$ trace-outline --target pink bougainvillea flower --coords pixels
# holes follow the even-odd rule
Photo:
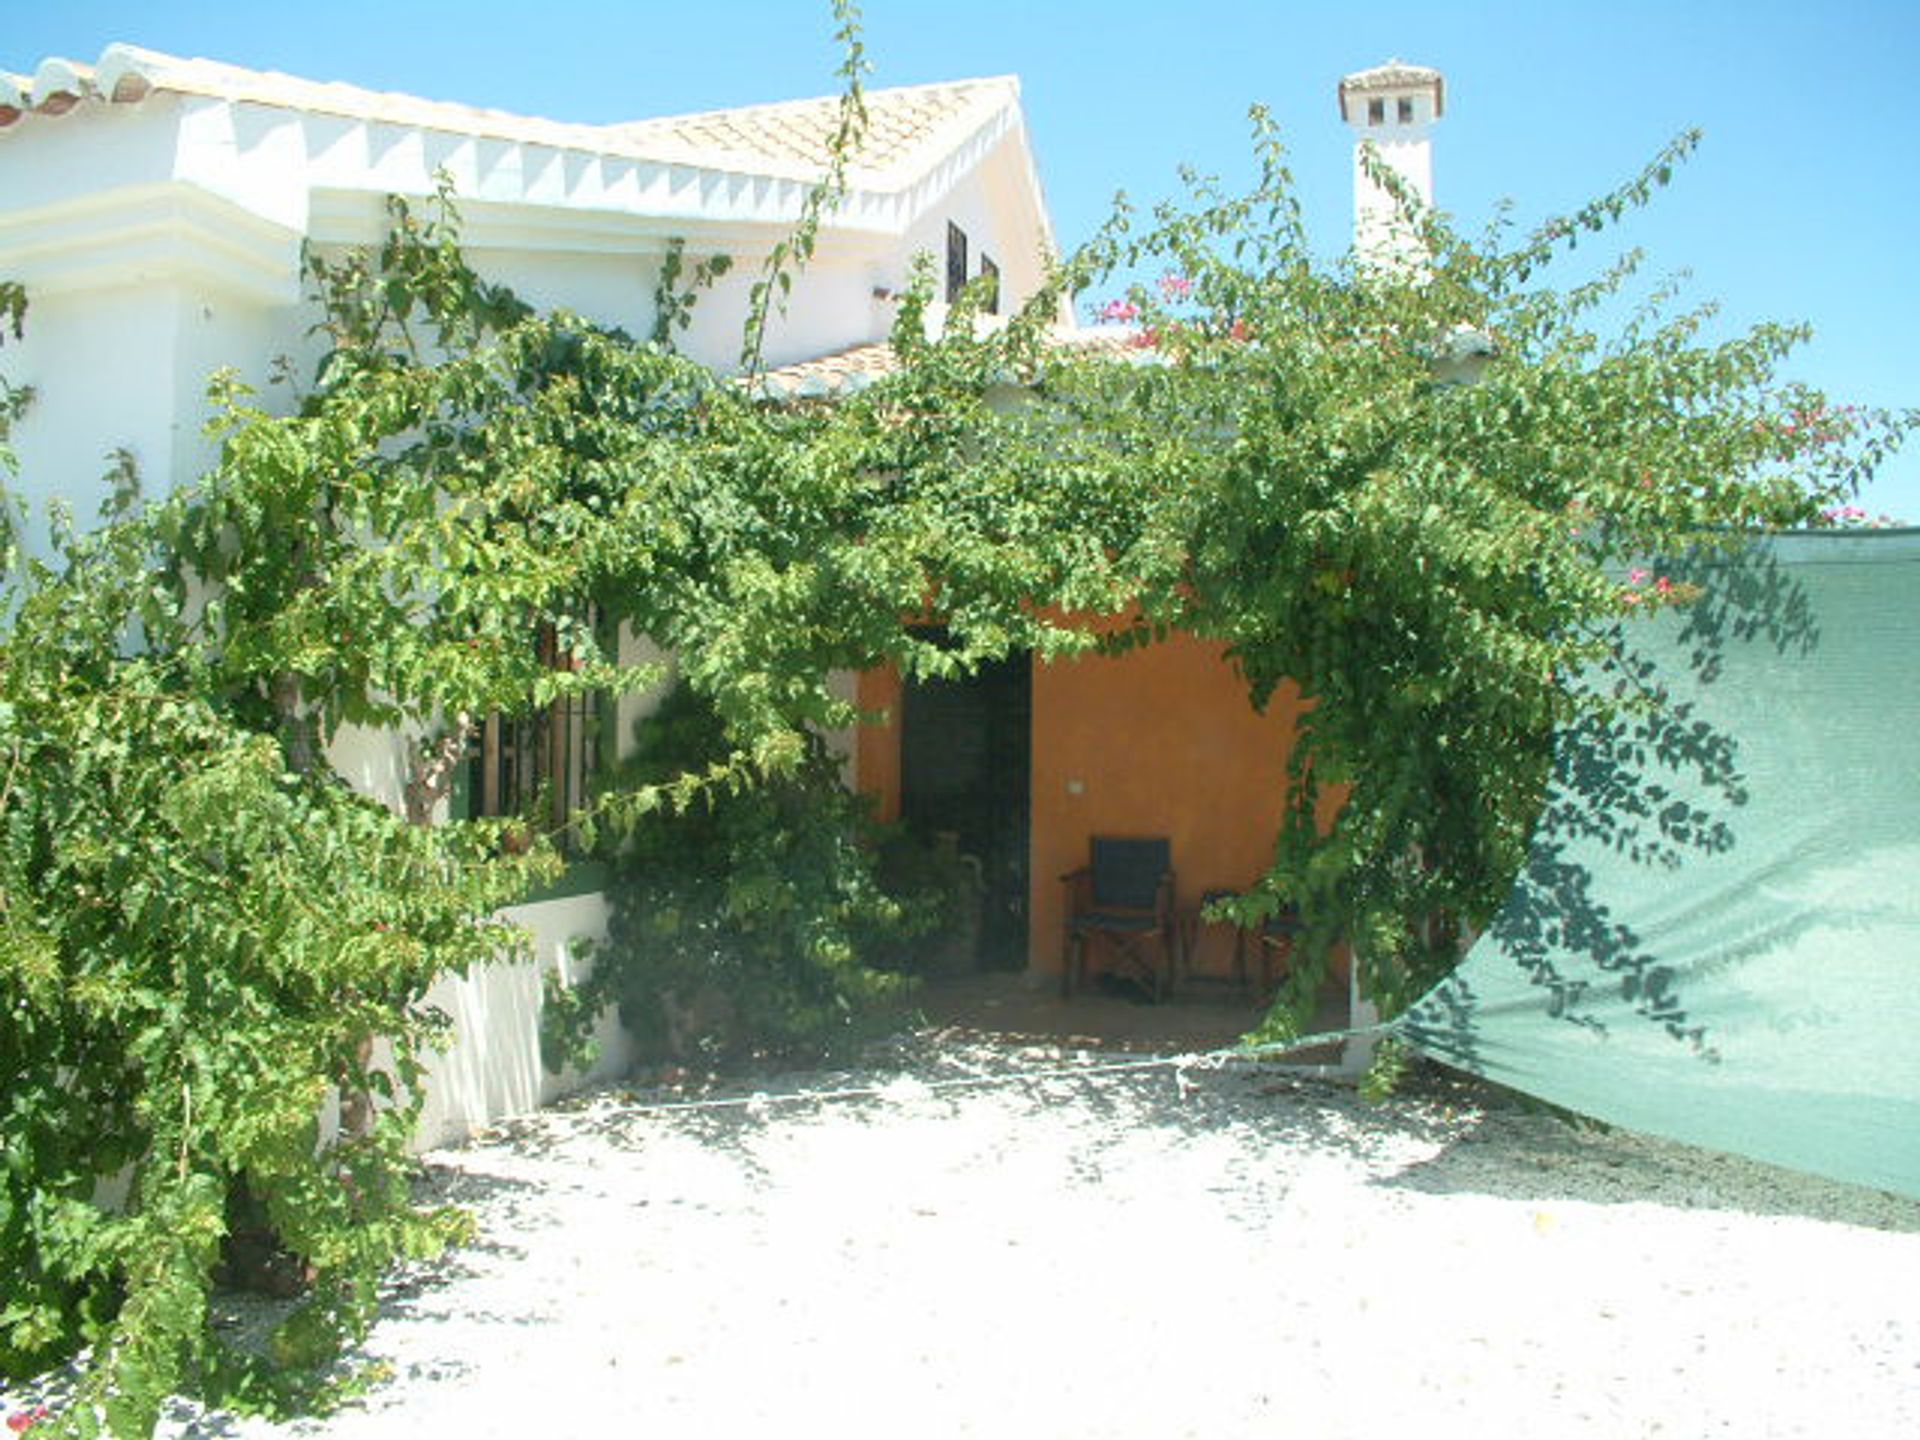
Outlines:
[[[1161,277],[1159,287],[1162,296],[1169,301],[1181,301],[1190,297],[1193,287],[1193,282],[1185,276],[1169,274]]]
[[[1628,591],[1623,593],[1622,597],[1623,602],[1631,606],[1640,604],[1643,598],[1640,593],[1633,591]]]
[[[1649,578],[1650,572],[1643,568],[1636,567],[1629,571],[1628,584],[1638,586],[1642,584]]]
[[[1672,581],[1668,577],[1662,576],[1656,580],[1654,587],[1655,591],[1663,596],[1672,594],[1675,588]]]
[[[1130,344],[1137,348],[1154,348],[1158,346],[1160,338],[1160,333],[1156,328],[1148,327],[1131,338]]]
[[[1140,313],[1139,307],[1130,301],[1119,299],[1115,299],[1106,303],[1099,312],[1100,320],[1112,323],[1128,323],[1137,319]]]

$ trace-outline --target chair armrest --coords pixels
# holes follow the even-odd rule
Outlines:
[[[1059,878],[1062,883],[1071,883],[1091,875],[1091,867],[1083,866],[1062,874]]]

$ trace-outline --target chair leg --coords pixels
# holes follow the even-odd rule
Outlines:
[[[1276,950],[1276,955],[1272,964],[1272,973],[1271,984],[1277,986],[1281,979],[1290,974],[1293,967],[1292,961],[1297,935],[1289,935]]]
[[[1071,998],[1075,992],[1077,980],[1077,970],[1080,963],[1083,938],[1070,932],[1063,948],[1063,965],[1061,985],[1062,998]]]
[[[1291,955],[1293,942],[1291,938],[1262,936],[1257,943],[1259,948],[1261,997],[1264,1002],[1271,1002],[1278,977],[1285,975],[1290,968]]]

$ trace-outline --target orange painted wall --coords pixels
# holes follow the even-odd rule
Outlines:
[[[1031,858],[1029,965],[1054,974],[1060,966],[1065,895],[1059,876],[1086,863],[1090,835],[1167,835],[1171,840],[1181,905],[1195,905],[1206,890],[1243,888],[1266,870],[1279,824],[1299,698],[1292,685],[1281,686],[1264,714],[1252,710],[1243,681],[1218,645],[1178,634],[1160,643],[1112,657],[1084,657],[1036,664],[1033,679]],[[858,729],[855,772],[860,789],[876,797],[882,818],[897,818],[900,798],[899,676],[889,668],[861,674],[857,699],[863,711],[886,718]],[[1223,927],[1206,927],[1194,963],[1198,972],[1224,974],[1230,969],[1232,937]]]
[[[858,791],[875,798],[875,817],[886,823],[899,819],[901,803],[901,750],[898,723],[903,685],[897,669],[890,665],[861,672],[857,678],[856,703],[862,714],[874,717],[872,723],[861,723],[855,730],[855,784]]]
[[[1244,888],[1266,870],[1279,824],[1298,699],[1291,685],[1276,693],[1264,715],[1251,708],[1244,682],[1218,645],[1178,634],[1160,643],[1112,657],[1081,657],[1037,666],[1033,685],[1032,876],[1028,961],[1037,969],[1059,971],[1065,896],[1059,876],[1087,863],[1089,837],[1096,834],[1169,836],[1181,906],[1196,905],[1207,890]],[[1230,965],[1232,937],[1221,927],[1206,927],[1193,964],[1200,973],[1224,973]]]

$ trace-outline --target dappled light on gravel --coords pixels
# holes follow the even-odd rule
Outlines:
[[[701,1091],[715,1108],[682,1108],[688,1093],[604,1090],[431,1157],[429,1190],[475,1209],[479,1243],[396,1281],[363,1357],[390,1365],[394,1380],[332,1419],[284,1427],[176,1412],[177,1436],[459,1437],[596,1434],[913,1436],[1360,1436],[1413,1426],[1421,1436],[1887,1435],[1920,1433],[1920,1347],[1910,1283],[1920,1271],[1920,1205],[1724,1157],[1567,1122],[1442,1080],[1379,1109],[1341,1088],[1246,1064],[1105,1069],[1113,1054],[947,1042],[885,1047],[867,1069],[766,1077]],[[941,1088],[1011,1070],[1027,1079]],[[823,1101],[791,1096],[851,1090],[881,1093]]]

